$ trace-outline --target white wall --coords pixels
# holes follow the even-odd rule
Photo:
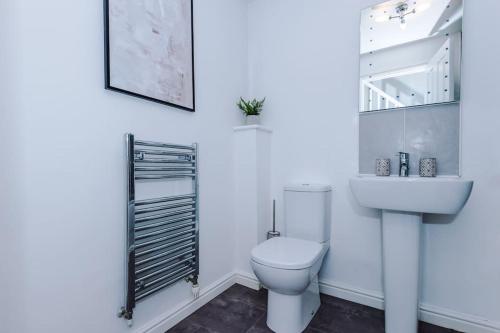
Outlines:
[[[500,266],[498,258],[500,251],[500,154],[498,134],[500,128],[499,105],[498,107],[500,67],[497,62],[500,57],[500,39],[491,31],[500,31],[500,23],[495,17],[500,8],[500,2],[493,0],[465,1],[463,45],[462,99],[462,175],[475,181],[472,197],[462,213],[454,219],[433,218],[430,222],[436,223],[425,228],[425,255],[424,259],[427,263],[424,270],[423,298],[426,302],[500,322]],[[486,6],[492,10],[487,12],[482,9]]]
[[[359,11],[377,1],[370,0],[314,0],[252,0],[249,9],[249,69],[251,95],[267,97],[267,106],[263,123],[273,129],[272,167],[273,175],[272,191],[274,196],[282,198],[283,184],[302,181],[328,183],[334,186],[332,205],[332,247],[321,274],[323,281],[364,291],[371,295],[382,296],[380,215],[376,211],[360,208],[355,202],[348,186],[348,179],[357,173],[357,128],[359,53]],[[476,181],[471,199],[461,214],[455,218],[433,217],[426,216],[425,221],[433,223],[424,226],[424,258],[422,301],[427,304],[500,323],[500,266],[497,261],[500,250],[500,205],[500,152],[494,147],[500,122],[498,114],[498,90],[500,39],[493,31],[500,31],[500,23],[494,16],[500,9],[500,2],[494,0],[466,1],[464,25],[463,84],[463,176]],[[283,204],[280,200],[277,214],[281,224],[283,217]]]
[[[1,177],[2,193],[23,190],[25,181],[28,190],[19,194],[16,202],[24,205],[16,211],[26,215],[14,217],[8,210],[11,206],[2,203],[2,226],[6,222],[13,237],[9,245],[15,245],[2,260],[2,285],[6,290],[8,311],[0,311],[10,317],[7,322],[2,317],[1,332],[124,332],[137,330],[191,297],[190,287],[182,283],[139,305],[136,310],[134,327],[129,330],[124,320],[116,318],[116,313],[124,301],[125,184],[124,133],[131,132],[144,139],[184,143],[199,142],[201,174],[201,288],[232,272],[233,247],[232,173],[232,127],[240,121],[234,105],[238,97],[247,91],[246,0],[195,0],[195,27],[197,112],[193,114],[104,90],[102,0],[54,1],[45,2],[24,0],[1,1],[1,22],[9,25],[9,32],[2,36],[2,71],[10,72],[1,78],[1,102],[2,138],[7,140],[10,147],[24,153],[26,170],[3,162],[11,158],[2,154],[2,176],[8,174],[11,178]],[[16,131],[15,123],[22,124],[23,132]],[[6,273],[10,279],[3,284]]]
[[[2,302],[0,302],[0,331],[14,322],[13,317],[17,314],[21,314],[24,297],[23,280],[25,279],[24,268],[20,263],[23,259],[24,248],[20,246],[23,227],[18,223],[21,219],[24,212],[23,205],[23,195],[25,180],[22,176],[22,171],[25,166],[23,162],[23,147],[21,143],[23,139],[22,117],[16,113],[18,102],[6,97],[11,96],[19,82],[19,78],[15,70],[18,64],[16,48],[17,41],[9,39],[15,32],[14,23],[18,18],[11,5],[6,1],[0,1],[0,11],[1,15],[0,24],[0,72],[0,204],[0,253],[4,254],[0,266],[0,285],[3,286],[0,295]]]
[[[8,256],[0,266],[2,297],[1,332],[127,332],[125,322],[114,317],[123,300],[125,192],[123,157],[123,134],[128,131],[148,139],[201,144],[201,254],[201,284],[206,286],[232,271],[233,244],[232,201],[232,127],[240,122],[233,103],[246,90],[248,73],[251,95],[268,97],[264,123],[273,129],[273,196],[278,197],[278,219],[281,224],[283,215],[282,188],[285,183],[306,181],[334,184],[332,203],[332,248],[322,273],[323,280],[381,296],[382,280],[379,213],[358,207],[349,191],[348,180],[357,170],[357,142],[359,10],[374,3],[370,0],[271,0],[250,0],[249,73],[246,69],[246,0],[195,0],[197,88],[198,113],[192,114],[103,90],[102,0],[40,2],[20,0],[0,2],[0,72],[0,140],[3,150],[0,182],[2,206],[0,211],[2,251]],[[497,106],[500,42],[493,32],[500,30],[500,22],[494,17],[500,6],[497,0],[467,1],[464,24],[463,111],[463,175],[477,181],[470,202],[456,219],[425,217],[435,224],[424,227],[423,301],[429,304],[500,322],[500,267],[497,263],[500,244],[499,204],[500,190],[500,154],[493,147],[500,123]],[[181,284],[137,307],[135,330],[190,298],[189,289]]]
[[[334,280],[370,290],[381,290],[381,266],[380,229],[377,213],[357,207],[348,187],[348,178],[356,173],[357,167],[356,132],[357,124],[356,115],[358,95],[359,37],[359,10],[369,5],[369,1],[357,4],[347,1],[336,1],[320,0],[312,2],[303,0],[255,0],[250,3],[249,17],[249,39],[250,87],[251,95],[267,96],[267,105],[263,123],[273,129],[272,172],[272,193],[277,199],[277,220],[282,226],[283,218],[283,187],[286,183],[301,182],[333,184],[334,188],[332,199],[332,250],[326,259],[322,279]]]

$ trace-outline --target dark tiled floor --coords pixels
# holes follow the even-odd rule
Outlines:
[[[240,285],[235,285],[230,288],[171,329],[167,333],[257,333],[272,332],[266,325],[267,292],[263,289],[259,291],[255,291]],[[384,333],[384,315],[382,311],[329,296],[321,295],[322,305],[305,332],[316,333]],[[455,331],[420,322],[419,333],[451,333]]]

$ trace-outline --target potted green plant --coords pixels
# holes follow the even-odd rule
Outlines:
[[[258,100],[254,98],[253,100],[245,100],[241,97],[239,102],[237,104],[238,108],[242,111],[245,116],[245,121],[246,125],[253,125],[260,124],[260,115],[263,109],[264,103],[266,99]]]

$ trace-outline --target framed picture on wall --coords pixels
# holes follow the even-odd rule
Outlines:
[[[190,111],[195,112],[194,61],[193,28],[193,4],[191,0],[104,0],[105,32],[105,60],[106,70],[105,85],[107,89]]]

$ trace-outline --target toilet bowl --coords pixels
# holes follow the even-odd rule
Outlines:
[[[327,185],[319,185],[302,184],[286,186],[284,192],[286,236],[273,238],[262,243],[252,249],[250,263],[255,274],[260,281],[268,290],[268,303],[267,324],[269,328],[278,333],[298,333],[304,330],[320,307],[318,276],[323,260],[329,248],[330,238],[331,187]]]
[[[254,272],[260,281],[268,290],[268,305],[267,326],[277,333],[299,333],[305,329],[319,308],[320,302],[318,280],[318,274],[324,257],[328,249],[328,245],[310,241],[291,238],[273,238],[261,244],[253,249],[251,255],[251,264]]]

